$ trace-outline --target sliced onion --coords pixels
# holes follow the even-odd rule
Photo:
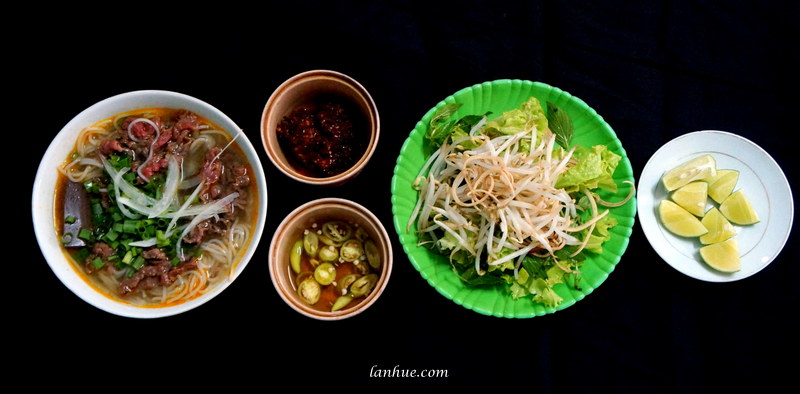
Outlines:
[[[120,189],[120,191],[133,201],[142,206],[153,206],[157,201],[153,198],[148,196],[143,192],[123,179],[121,176],[117,177],[118,172],[103,158],[101,157],[103,165],[105,169],[113,179],[117,179],[114,183],[115,187]]]
[[[136,219],[140,217],[140,216],[129,211],[121,200],[121,195],[120,188],[115,186],[114,188],[116,200],[118,207],[123,215],[131,219]],[[112,178],[112,182],[116,185],[124,174],[127,173],[128,169],[124,169],[119,172]]]
[[[132,242],[128,244],[129,246],[138,247],[149,247],[154,246],[158,243],[156,238],[150,238],[144,240]]]
[[[162,198],[153,204],[151,212],[148,217],[153,218],[162,214],[169,206],[172,201],[176,196],[180,179],[180,166],[177,160],[174,156],[169,156],[168,163],[167,175],[162,194]]]
[[[184,190],[193,187],[197,185],[201,182],[201,178],[203,178],[199,175],[196,175],[184,180],[180,182],[179,187],[180,190]]]
[[[159,128],[154,122],[149,119],[143,118],[138,118],[133,121],[128,125],[127,130],[128,137],[134,141],[141,142],[142,140],[133,136],[132,131],[132,126],[137,123],[145,123],[151,126],[155,131],[158,139],[159,132]]]
[[[225,211],[227,206],[233,202],[239,195],[239,192],[234,192],[213,203],[207,204],[204,205],[204,210],[192,219],[188,225],[184,229],[176,245],[176,249],[181,260],[183,260],[182,240],[186,236],[199,224],[204,221]]]
[[[169,224],[165,233],[165,237],[170,237],[174,229],[178,219],[182,217],[192,215],[192,213],[187,213],[191,203],[197,196],[205,183],[201,182],[196,188],[193,192],[185,201],[177,211],[173,213],[168,213],[161,216],[163,217],[172,219]]]

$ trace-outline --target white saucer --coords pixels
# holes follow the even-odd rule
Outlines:
[[[649,242],[662,259],[679,271],[693,278],[713,282],[727,282],[746,278],[762,270],[776,258],[787,241],[793,221],[793,200],[788,182],[782,170],[770,155],[754,143],[738,135],[721,131],[708,130],[690,133],[676,138],[661,147],[646,164],[640,177],[637,194],[639,221]],[[741,270],[734,273],[725,273],[716,271],[705,264],[699,254],[699,249],[702,245],[697,238],[685,238],[674,235],[665,229],[658,219],[657,208],[660,201],[668,197],[668,193],[660,180],[664,173],[686,161],[705,154],[710,154],[716,159],[717,169],[731,169],[739,171],[739,180],[734,190],[743,189],[756,211],[761,221],[751,226],[736,226],[741,258]],[[709,198],[707,208],[718,205]]]

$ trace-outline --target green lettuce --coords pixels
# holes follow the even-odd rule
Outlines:
[[[604,145],[595,145],[594,147],[588,148],[581,146],[577,146],[571,158],[576,164],[560,176],[555,185],[556,188],[563,188],[570,193],[578,191],[584,188],[591,190],[601,188],[613,192],[617,192],[617,186],[613,179],[613,174],[621,158],[620,156],[612,152]]]
[[[584,250],[599,254],[603,253],[602,244],[607,241],[610,240],[611,236],[609,229],[617,225],[618,224],[617,220],[609,215],[607,215],[599,220],[596,224],[592,234],[588,235],[589,239]],[[587,237],[588,228],[582,232],[582,237]]]
[[[452,142],[458,141],[466,149],[471,149],[477,146],[477,143],[469,139],[469,131],[485,117],[492,113],[487,111],[484,115],[467,115],[455,120],[449,120],[462,105],[461,103],[445,104],[435,112],[430,122],[430,126],[425,138],[429,140],[437,147],[449,140]]]
[[[525,130],[529,130],[535,125],[537,129],[537,136],[541,137],[548,128],[548,122],[544,111],[538,99],[534,97],[530,97],[527,101],[523,102],[519,108],[505,112],[500,116],[486,123],[484,130],[489,136],[506,135],[515,134]]]

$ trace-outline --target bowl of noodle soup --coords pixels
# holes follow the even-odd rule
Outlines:
[[[193,97],[169,91],[147,90],[124,93],[101,101],[75,116],[53,139],[39,166],[33,188],[32,209],[34,229],[41,251],[52,270],[65,286],[86,302],[112,314],[140,318],[164,317],[188,311],[209,301],[230,285],[242,272],[252,256],[261,237],[266,216],[267,196],[265,176],[256,152],[247,137],[233,121],[215,107]]]

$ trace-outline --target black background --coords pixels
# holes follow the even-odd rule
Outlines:
[[[23,117],[18,130],[7,130],[7,140],[26,141],[25,170],[14,190],[30,190],[37,166],[52,137],[76,114],[96,102],[116,94],[138,89],[163,89],[189,94],[216,106],[237,122],[258,150],[267,178],[269,196],[266,228],[255,255],[241,276],[224,292],[207,304],[181,315],[151,321],[116,317],[84,303],[57,280],[40,253],[28,219],[22,220],[28,257],[7,253],[6,283],[17,285],[5,296],[14,314],[3,324],[15,331],[5,343],[18,370],[68,375],[70,384],[98,383],[101,378],[125,387],[152,387],[154,380],[177,375],[174,381],[273,390],[275,382],[287,383],[293,392],[315,382],[344,389],[346,383],[488,386],[513,385],[526,392],[694,392],[755,388],[760,392],[794,380],[797,352],[797,248],[792,237],[779,257],[757,275],[732,283],[707,283],[684,276],[659,258],[636,223],[627,252],[604,284],[579,303],[552,315],[521,320],[487,317],[458,306],[435,292],[410,265],[391,226],[390,180],[400,146],[421,116],[440,100],[464,87],[490,80],[512,78],[541,81],[580,97],[606,119],[623,143],[637,178],[650,155],[672,138],[695,130],[716,129],[740,134],[764,148],[782,166],[791,185],[796,185],[797,81],[800,13],[795,2],[486,2],[390,1],[348,2],[289,1],[279,6],[236,8],[232,3],[175,7],[129,4],[123,9],[63,7],[21,12],[22,27],[7,34],[13,54],[3,61],[12,66],[8,82],[25,88],[13,98]],[[354,318],[339,322],[320,322],[298,315],[279,298],[269,279],[266,254],[273,232],[285,215],[300,204],[326,195],[353,199],[374,211],[394,238],[395,269],[384,294],[372,308]],[[333,69],[354,77],[368,89],[381,111],[381,138],[375,155],[362,174],[344,186],[319,189],[284,177],[264,155],[259,132],[260,113],[273,90],[291,75],[313,69]],[[368,376],[372,368],[447,369],[449,377],[438,379],[379,379]]]

